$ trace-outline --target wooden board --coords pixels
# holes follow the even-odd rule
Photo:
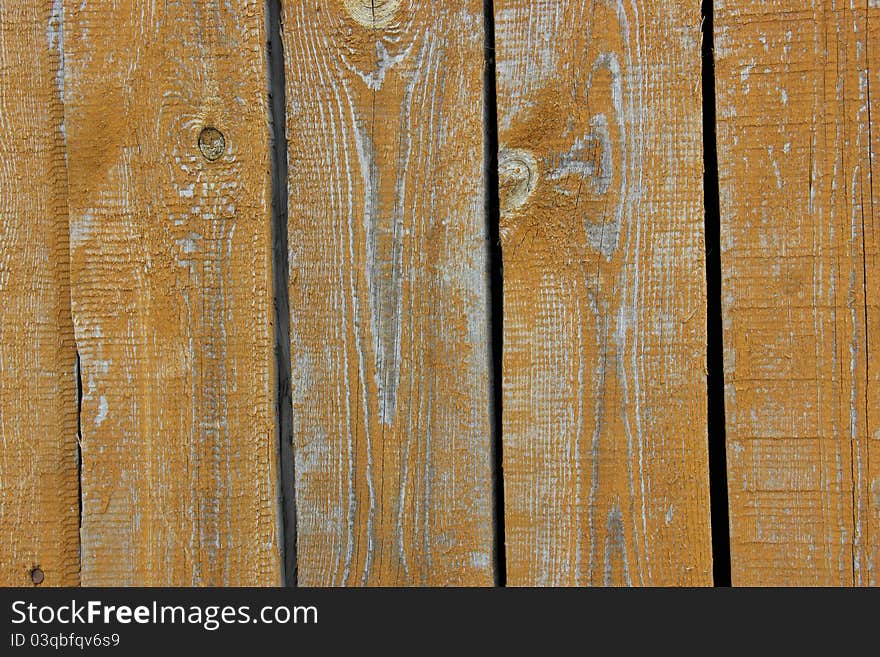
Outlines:
[[[348,0],[336,3],[283,3],[289,154],[289,231],[293,429],[295,439],[299,582],[306,585],[491,585],[492,553],[488,314],[483,196],[482,88],[483,46],[482,2],[474,0],[452,3]]]
[[[64,155],[63,116],[59,83],[60,18],[51,1],[5,0],[0,4],[0,538],[0,586],[51,585],[77,585],[79,578],[76,357],[70,313],[66,175]]]
[[[880,115],[880,63],[877,46],[880,35],[880,4],[875,0],[843,3],[794,1],[724,0],[715,3],[718,128],[724,281],[725,362],[731,534],[732,580],[738,585],[876,585],[880,560],[880,368],[868,356],[880,337],[880,263],[878,259],[878,180],[873,177],[871,152],[880,153],[880,129],[871,123]]]
[[[82,583],[89,585],[277,585],[282,581],[277,516],[277,439],[275,435],[270,223],[269,136],[267,113],[264,10],[263,0],[218,3],[201,0],[185,3],[156,3],[146,0],[119,0],[111,10],[100,0],[64,1],[65,91],[69,161],[73,316],[82,369]]]
[[[702,178],[699,3],[671,2],[495,0],[501,223],[504,275],[503,444],[508,582],[513,585],[703,585],[711,583],[705,364],[706,341]]]

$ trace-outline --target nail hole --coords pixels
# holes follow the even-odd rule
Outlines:
[[[34,585],[38,585],[42,584],[45,578],[45,575],[42,569],[38,567],[34,567],[30,572],[30,577]]]
[[[198,142],[200,151],[207,160],[214,161],[220,158],[223,154],[225,150],[225,139],[222,133],[214,127],[204,127],[199,135]]]

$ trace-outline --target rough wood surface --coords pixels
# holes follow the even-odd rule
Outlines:
[[[346,0],[341,3],[283,3],[283,21],[288,100],[291,345],[298,526],[299,582],[307,585],[492,584],[492,536],[485,237],[483,204],[482,107],[483,32],[482,2],[471,0],[452,3]]]
[[[876,585],[880,560],[880,367],[868,356],[880,337],[880,263],[878,259],[878,180],[873,177],[873,159],[880,150],[880,129],[871,123],[880,115],[880,4],[875,0],[828,2],[808,1],[724,0],[715,3],[719,156],[723,245],[726,396],[733,584],[746,585]]]
[[[278,585],[281,580],[277,522],[277,490],[270,262],[269,147],[266,88],[264,4],[261,0],[219,3],[200,0],[184,3],[120,0],[112,8],[98,0],[64,0],[65,90],[70,191],[73,316],[82,369],[82,582],[89,585]],[[225,143],[214,133],[199,136],[206,125],[220,131]]]
[[[29,573],[36,567],[43,573],[42,585],[77,585],[79,578],[79,558],[76,425],[76,358],[70,314],[67,208],[62,109],[59,82],[60,16],[51,1],[5,0],[0,4],[0,586],[24,586],[40,580]]]
[[[701,585],[711,583],[705,364],[706,334],[703,240],[699,2],[495,0],[504,292],[504,468],[508,581],[512,585]]]

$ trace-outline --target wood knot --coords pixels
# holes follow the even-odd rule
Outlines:
[[[379,29],[387,27],[392,22],[397,11],[401,4],[401,0],[343,0],[344,5],[352,17],[362,26],[373,29]]]
[[[499,152],[498,168],[499,180],[499,198],[500,212],[502,216],[509,216],[523,206],[534,191],[538,182],[538,172],[536,159],[531,152],[523,149],[502,148]]]
[[[204,127],[200,133],[198,139],[198,143],[199,149],[204,157],[210,161],[214,161],[220,158],[225,151],[225,139],[222,133],[214,127]]]

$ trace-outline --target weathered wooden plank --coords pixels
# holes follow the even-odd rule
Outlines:
[[[76,426],[76,357],[70,313],[66,170],[64,156],[63,115],[59,85],[60,18],[51,1],[5,0],[0,4],[0,538],[0,586],[22,586],[34,583],[68,586],[79,582],[79,546]]]
[[[504,298],[504,468],[508,578],[512,585],[701,585],[711,583],[705,364],[706,336],[703,240],[699,2],[495,0]]]
[[[483,4],[476,0],[448,3],[347,0],[340,3],[283,3],[283,14],[288,104],[291,345],[298,526],[299,582],[308,585],[491,584],[491,483],[482,137]]]
[[[145,0],[118,0],[111,11],[99,0],[65,1],[65,91],[69,161],[73,316],[82,369],[83,583],[91,585],[276,585],[281,582],[277,521],[277,443],[274,426],[272,295],[270,267],[269,133],[267,119],[264,8],[263,1],[156,3]]]
[[[868,356],[880,336],[880,265],[878,261],[878,182],[871,171],[880,138],[870,116],[879,117],[880,61],[877,56],[880,4],[874,0],[827,2],[810,1],[722,0],[715,3],[719,158],[723,247],[726,396],[733,584],[747,585],[856,585],[877,583],[880,509],[880,369]]]

